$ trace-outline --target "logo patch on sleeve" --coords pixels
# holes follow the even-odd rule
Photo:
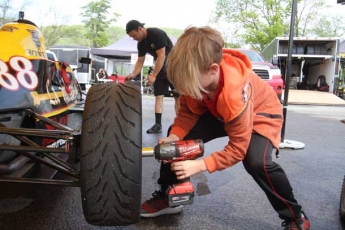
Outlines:
[[[242,91],[242,96],[243,102],[246,102],[248,99],[247,88],[248,90],[248,83],[246,83]]]

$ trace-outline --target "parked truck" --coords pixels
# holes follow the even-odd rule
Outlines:
[[[290,88],[301,89],[305,89],[325,91],[335,93],[335,80],[338,76],[338,55],[340,40],[339,38],[335,38],[317,37],[313,38],[303,37],[294,37],[292,51],[292,67],[291,71],[290,82],[284,84]],[[261,53],[267,61],[277,60],[282,73],[283,79],[286,79],[285,75],[286,73],[289,37],[276,37]]]
[[[278,98],[281,99],[282,97],[282,93],[284,85],[283,82],[281,72],[277,65],[276,60],[271,63],[267,62],[260,53],[254,50],[242,49],[234,49],[240,51],[246,55],[250,60],[252,64],[253,70],[256,74],[271,86],[272,88],[276,93]]]

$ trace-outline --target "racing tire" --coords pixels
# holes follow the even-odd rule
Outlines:
[[[139,85],[132,82],[124,84],[108,83],[95,85],[90,88],[87,94],[83,116],[81,140],[80,175],[80,180],[82,204],[83,211],[86,221],[90,224],[98,226],[124,226],[133,224],[139,222],[140,218],[142,174],[142,113],[141,90]]]
[[[344,223],[345,225],[345,177],[344,177],[342,185],[341,193],[340,198],[340,202],[339,211],[340,219],[343,225]]]
[[[326,79],[324,75],[319,75],[318,79],[317,80],[317,88],[319,88],[326,84]]]

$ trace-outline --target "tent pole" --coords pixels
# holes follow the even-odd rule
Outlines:
[[[305,147],[305,144],[300,142],[289,140],[284,139],[285,137],[285,131],[286,121],[288,102],[288,97],[291,73],[292,59],[292,51],[294,34],[294,30],[295,20],[297,8],[297,0],[293,0],[292,5],[292,9],[290,27],[290,31],[288,45],[288,55],[286,72],[285,77],[285,88],[284,93],[283,114],[283,120],[284,118],[281,134],[281,142],[279,146],[280,149],[284,148],[297,149],[301,149]]]

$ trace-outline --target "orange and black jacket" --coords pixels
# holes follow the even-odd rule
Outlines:
[[[224,128],[229,137],[229,141],[223,150],[214,152],[208,157],[204,158],[208,171],[211,173],[217,170],[222,170],[231,166],[244,159],[248,148],[252,133],[257,133],[265,137],[270,140],[275,148],[279,149],[280,137],[283,120],[281,104],[276,94],[272,88],[252,71],[252,66],[250,61],[247,56],[239,51],[235,50],[223,49],[223,57],[220,66],[224,75],[224,84],[217,101],[217,109],[224,123]],[[186,136],[196,123],[199,117],[206,112],[207,108],[203,101],[185,95],[181,95],[180,102],[180,108],[172,126],[171,134],[177,135],[181,140]]]

